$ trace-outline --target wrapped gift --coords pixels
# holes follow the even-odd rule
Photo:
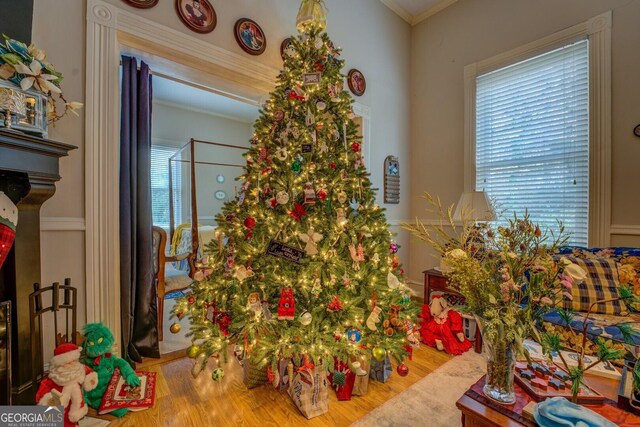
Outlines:
[[[361,396],[366,395],[368,388],[370,365],[369,357],[365,355],[357,356],[352,356],[350,366],[353,372],[356,374],[352,394],[357,396]]]
[[[339,401],[351,400],[354,385],[356,376],[354,372],[349,367],[348,363],[341,361],[334,357],[334,371],[329,374],[329,381],[335,389]]]
[[[392,367],[390,359],[388,354],[383,361],[380,361],[373,359],[371,363],[370,374],[371,379],[381,382],[386,382],[389,378],[392,372]]]
[[[319,367],[299,369],[295,374],[288,392],[301,413],[308,419],[324,414],[328,411],[328,384],[326,371]]]
[[[243,383],[250,389],[255,388],[264,384],[268,383],[268,374],[267,376],[268,365],[266,364],[260,369],[255,362],[253,362],[250,356],[246,355],[243,359],[241,363],[243,367]]]

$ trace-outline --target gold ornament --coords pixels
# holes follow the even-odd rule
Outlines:
[[[197,345],[191,345],[187,350],[187,356],[190,358],[194,359],[198,355],[200,351],[200,347]]]
[[[174,334],[176,334],[180,332],[181,331],[181,327],[180,323],[176,322],[177,323],[173,323],[170,327],[170,332]]]
[[[326,11],[323,0],[302,0],[302,2],[298,13],[296,22],[297,28],[300,33],[305,33],[307,30],[307,26],[314,26],[320,30],[324,30],[326,27]]]
[[[383,361],[387,355],[385,350],[384,349],[379,347],[375,347],[374,349],[373,347],[372,353],[373,357],[378,361]]]

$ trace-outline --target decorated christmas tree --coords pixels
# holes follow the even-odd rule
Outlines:
[[[332,371],[336,361],[348,361],[351,356],[372,355],[377,360],[385,360],[387,355],[400,362],[405,358],[413,335],[413,320],[416,313],[402,279],[402,272],[383,209],[378,206],[362,158],[362,143],[351,106],[352,98],[343,88],[342,61],[336,48],[324,31],[324,12],[319,1],[304,1],[298,21],[299,36],[292,38],[284,53],[284,68],[278,76],[276,86],[254,126],[254,135],[246,159],[240,192],[234,200],[227,203],[217,218],[217,237],[210,245],[189,294],[177,301],[172,315],[191,320],[190,332],[193,343],[187,353],[197,361],[193,373],[199,373],[212,355],[224,361],[230,344],[256,368],[276,372],[279,359],[293,358],[293,364],[312,363]],[[220,368],[214,370],[214,379],[220,379],[225,372]],[[313,10],[306,14],[305,5],[313,4]]]

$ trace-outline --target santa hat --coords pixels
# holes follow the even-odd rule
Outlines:
[[[50,366],[60,366],[79,359],[81,354],[80,347],[72,343],[63,343],[58,346],[54,351],[54,357],[50,361]]]

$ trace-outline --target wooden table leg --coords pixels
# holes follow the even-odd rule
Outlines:
[[[481,332],[479,326],[476,321],[475,341],[474,344],[474,351],[477,353],[482,353],[482,337]]]

